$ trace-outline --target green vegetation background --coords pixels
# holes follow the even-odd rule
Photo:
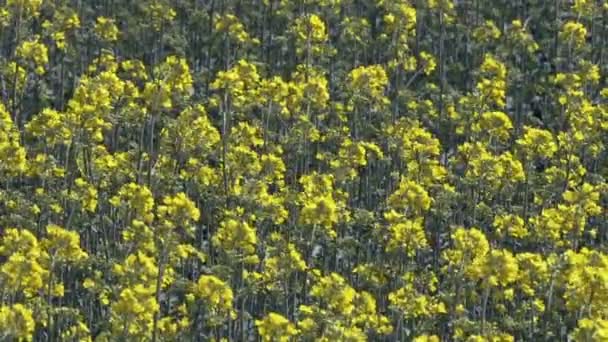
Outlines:
[[[608,3],[603,0],[546,1],[432,0],[0,0],[0,340],[5,341],[233,341],[608,341],[607,167],[608,91],[605,79],[608,31]]]

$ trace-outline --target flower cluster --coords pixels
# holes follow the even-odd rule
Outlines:
[[[148,0],[76,1],[8,0],[0,2],[0,341],[418,341],[607,341],[608,333],[608,80],[605,71],[607,1],[462,1],[440,0],[274,0],[252,1]]]

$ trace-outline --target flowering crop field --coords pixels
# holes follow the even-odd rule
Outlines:
[[[339,341],[475,341],[608,341],[608,0],[86,0],[0,0],[0,341]]]

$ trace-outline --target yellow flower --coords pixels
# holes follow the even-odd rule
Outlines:
[[[17,131],[9,114],[2,103],[0,103],[0,158],[2,158],[2,162],[0,164],[0,170],[5,171],[10,174],[18,174],[26,171],[27,166],[26,153],[25,149],[20,145],[19,132]]]
[[[547,130],[539,129],[527,126],[524,126],[524,135],[516,141],[517,145],[528,159],[543,158],[550,158],[557,150],[557,146],[553,134]]]
[[[238,216],[243,216],[243,212],[242,208],[238,208],[235,212],[229,212],[224,220],[221,221],[220,226],[212,238],[212,243],[227,252],[235,252],[240,255],[245,256],[253,255],[256,252],[257,238],[255,227],[252,226],[249,221]]]
[[[252,106],[257,99],[257,93],[259,90],[260,76],[258,73],[256,65],[244,59],[241,59],[229,69],[225,71],[219,71],[215,79],[210,85],[210,89],[224,92],[213,96],[214,102],[220,105],[226,106],[224,94],[228,94],[229,98],[234,109],[241,110]],[[230,108],[222,108],[226,110]]]
[[[49,254],[61,262],[78,262],[88,257],[87,253],[82,250],[80,246],[80,235],[76,232],[67,230],[57,225],[49,224],[47,227],[47,237],[42,241],[43,246],[47,249]]]
[[[82,202],[82,209],[91,212],[95,212],[97,206],[97,202],[98,192],[96,188],[85,180],[81,178],[77,178],[75,181],[75,191],[77,194],[78,199]]]
[[[580,189],[572,190],[565,191],[562,196],[567,203],[571,204],[575,204],[580,207],[589,215],[598,215],[602,212],[602,208],[597,204],[600,198],[600,194],[594,186],[588,183],[583,183]]]
[[[572,334],[571,338],[576,341],[584,341],[597,342],[604,341],[608,340],[608,320],[598,318],[594,319],[590,318],[583,318],[578,320],[577,327]]]
[[[35,70],[36,74],[41,75],[45,73],[45,67],[48,62],[48,51],[47,47],[36,38],[36,39],[28,41],[23,41],[17,48],[16,52],[17,56],[21,58],[28,63],[32,64]]]
[[[409,256],[413,256],[419,250],[428,247],[428,243],[425,234],[423,222],[422,218],[418,218],[414,220],[404,220],[398,223],[392,224],[388,227],[389,235],[389,240],[385,248],[388,251],[393,251],[397,249],[402,250]]]
[[[574,312],[580,310],[584,310],[592,315],[603,314],[608,310],[608,255],[585,247],[578,252],[571,250],[566,251],[566,268],[562,275],[565,288],[565,292],[563,296],[566,302],[565,306],[569,311]]]
[[[218,32],[222,33],[226,33],[234,40],[239,43],[243,43],[254,42],[250,37],[243,24],[238,17],[233,14],[228,13],[217,17],[215,20],[215,24],[214,29]]]
[[[424,334],[426,335],[420,335],[414,338],[413,341],[414,342],[439,342],[441,341],[439,337],[435,335],[428,335]]]
[[[519,267],[516,259],[510,251],[503,249],[498,250],[494,249],[485,257],[479,271],[479,276],[484,279],[484,285],[492,287],[500,286],[504,287],[509,285],[516,281],[518,278]]]
[[[97,17],[94,29],[99,38],[104,41],[109,42],[115,42],[118,38],[119,30],[115,24],[114,20],[106,17],[101,16]]]
[[[482,76],[478,82],[476,88],[481,95],[483,100],[488,100],[499,108],[505,107],[507,69],[505,65],[490,54],[486,54],[480,69]]]
[[[195,203],[184,193],[180,192],[173,196],[166,196],[163,198],[162,205],[157,206],[157,216],[159,221],[168,229],[173,229],[176,227],[181,227],[185,229],[187,233],[192,234],[195,228],[193,224],[199,220],[200,216],[200,212]]]
[[[483,232],[476,228],[464,229],[466,228],[459,227],[451,235],[454,245],[452,248],[448,249],[443,252],[443,257],[448,263],[452,267],[456,270],[462,267],[467,274],[472,275],[476,274],[479,270],[480,265],[485,261],[485,258],[490,249],[489,244]]]
[[[295,19],[294,27],[291,29],[295,37],[296,53],[301,56],[308,58],[312,56],[318,56],[324,54],[322,53],[329,50],[324,50],[324,43],[328,40],[328,36],[326,26],[322,19],[315,14],[307,14]]]
[[[511,214],[506,214],[494,217],[493,227],[494,226],[498,235],[501,236],[507,235],[518,239],[522,239],[526,237],[529,233],[525,226],[524,221],[521,217]]]
[[[310,225],[318,224],[323,226],[329,230],[337,223],[339,219],[337,206],[333,198],[329,196],[318,197],[307,202],[305,202],[300,214],[302,224],[312,224]]]
[[[559,247],[570,240],[562,241],[562,238],[568,235],[572,237],[580,236],[585,228],[587,220],[587,215],[576,206],[559,204],[556,208],[546,208],[541,211],[540,215],[533,217],[530,221],[537,239],[541,241],[548,241],[557,244]]]
[[[154,288],[141,284],[137,284],[126,288],[121,291],[117,300],[111,304],[111,315],[110,322],[114,327],[117,332],[123,331],[124,327],[128,327],[127,331],[127,335],[132,337],[141,336],[146,336],[150,330],[149,328],[152,323],[155,314],[159,309],[159,305],[156,300]]]
[[[65,113],[60,113],[50,108],[46,108],[34,116],[26,125],[26,131],[39,139],[43,139],[48,146],[52,147],[58,144],[68,145],[72,138],[72,132],[70,127],[65,123]]]
[[[233,292],[229,285],[220,279],[212,275],[204,275],[199,278],[195,288],[194,294],[205,302],[213,315],[217,315],[225,319],[229,319],[235,316],[233,309],[233,301],[234,299]]]
[[[390,207],[398,210],[400,209],[405,211],[405,213],[409,213],[415,215],[420,215],[428,211],[432,203],[432,199],[424,188],[420,185],[413,181],[403,177],[398,188],[388,199],[387,203]]]
[[[499,39],[501,35],[501,31],[496,26],[495,22],[491,20],[486,20],[483,24],[473,30],[473,38],[482,43],[486,44],[495,41]]]
[[[473,127],[473,131],[488,136],[491,140],[496,139],[500,142],[507,142],[510,137],[510,133],[513,128],[510,118],[505,113],[497,111],[490,112],[483,112],[478,121]]]
[[[418,290],[414,282],[414,278],[415,276],[413,272],[407,272],[402,278],[406,283],[400,288],[389,293],[388,298],[391,308],[398,311],[407,318],[416,318],[420,317],[427,318],[431,318],[437,315],[446,313],[445,304],[436,297],[426,294]]]
[[[369,66],[361,66],[352,70],[349,75],[350,88],[357,94],[367,97],[373,101],[381,101],[384,96],[385,89],[388,84],[388,77],[383,67],[379,65],[371,65]]]
[[[175,19],[177,12],[167,4],[161,2],[155,1],[145,6],[144,10],[146,14],[150,19],[152,28],[157,32],[161,30],[161,28],[171,24],[171,22]]]
[[[576,48],[580,48],[584,46],[586,42],[587,30],[583,24],[579,22],[573,21],[567,21],[562,27],[562,29],[559,34],[560,38],[565,41],[566,44],[572,44]]]
[[[346,206],[342,197],[342,193],[338,191],[334,191],[334,177],[330,175],[319,174],[315,172],[311,174],[302,176],[299,181],[303,188],[303,192],[298,194],[298,200],[302,207],[300,214],[300,220],[303,224],[318,225],[322,226],[329,237],[333,239],[336,235],[334,230],[334,226],[345,218],[348,214],[345,210]]]
[[[335,273],[325,276],[316,276],[316,280],[310,291],[310,296],[319,302],[312,305],[299,305],[300,319],[298,324],[303,336],[314,338],[323,337],[327,339],[338,339],[350,333],[355,341],[365,340],[364,329],[371,329],[382,335],[389,334],[392,330],[386,317],[378,314],[375,299],[367,292],[358,292],[348,284],[343,277]],[[335,324],[327,325],[318,324],[325,319],[331,319]]]
[[[437,65],[436,62],[435,57],[431,54],[423,50],[420,54],[420,58],[422,62],[422,67],[425,75],[429,75],[435,70]]]
[[[11,8],[13,13],[18,13],[18,10],[21,9],[23,10],[22,16],[25,18],[29,17],[27,16],[38,17],[40,13],[39,12],[41,6],[43,2],[42,0],[7,0],[6,5]]]
[[[298,334],[298,330],[293,323],[283,316],[274,312],[270,312],[261,320],[256,320],[255,323],[258,329],[258,332],[262,338],[262,341],[267,342],[275,341],[284,342],[288,342]]]
[[[18,303],[11,306],[0,306],[0,337],[1,337],[11,340],[19,340],[32,341],[35,327],[32,310],[21,304]]]

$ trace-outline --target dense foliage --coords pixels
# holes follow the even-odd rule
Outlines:
[[[608,134],[608,63],[608,2],[601,0],[248,0],[0,0],[0,340],[103,341],[253,340],[258,341],[566,341],[608,341]]]

